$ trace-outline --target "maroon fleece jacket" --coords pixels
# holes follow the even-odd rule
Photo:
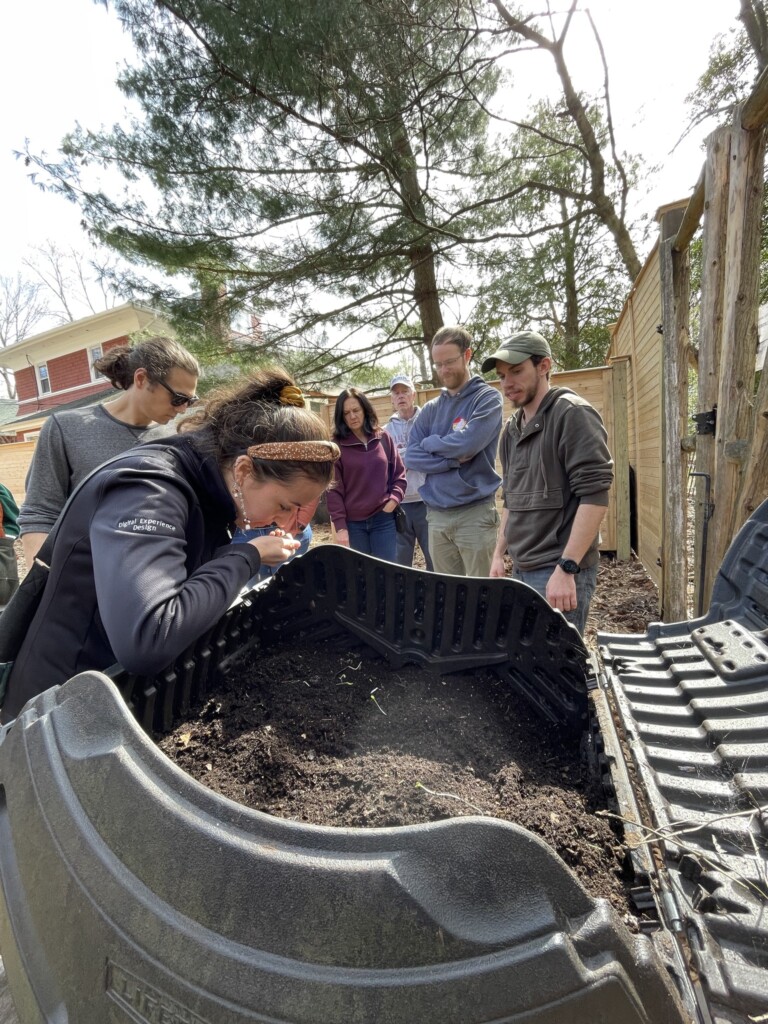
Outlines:
[[[379,512],[390,499],[401,502],[406,488],[406,474],[400,455],[388,434],[382,433],[370,437],[365,445],[353,434],[344,439],[336,439],[341,451],[341,458],[336,462],[334,484],[327,494],[327,501],[329,513],[336,530],[347,529],[347,521],[362,521]]]

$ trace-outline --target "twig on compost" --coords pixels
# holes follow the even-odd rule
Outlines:
[[[483,809],[473,804],[469,801],[453,793],[431,790],[419,781],[415,783],[415,788],[420,789],[433,796],[451,799],[466,804],[480,814],[485,815],[486,813]]]
[[[354,686],[353,682],[346,679],[346,671],[359,671],[362,666],[362,660],[355,666],[348,666],[336,673],[337,685]]]
[[[735,884],[765,900],[768,899],[768,888],[764,889],[745,876],[706,854],[700,847],[695,847],[679,840],[679,836],[702,830],[718,822],[735,818],[746,817],[751,818],[758,814],[764,813],[768,807],[765,806],[722,815],[682,828],[676,828],[675,825],[687,825],[685,821],[654,828],[605,810],[597,810],[595,815],[616,819],[644,833],[644,837],[625,844],[631,851],[656,841],[672,841],[682,850],[695,856],[708,867],[720,871],[732,880]],[[721,858],[727,857],[714,837],[715,847]],[[758,857],[758,876],[765,877]]]
[[[387,714],[381,706],[375,696],[376,691],[380,687],[375,687],[370,694],[370,698],[379,710],[383,715],[387,716]]]

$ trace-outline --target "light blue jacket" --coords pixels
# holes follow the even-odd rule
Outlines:
[[[399,413],[394,413],[390,418],[384,428],[394,441],[399,453],[403,457],[414,425],[421,412],[421,407],[415,406],[413,416],[407,420],[400,417]],[[406,470],[407,488],[402,503],[408,503],[422,500],[419,491],[425,480],[425,474],[414,470]]]
[[[497,446],[502,424],[502,395],[478,376],[473,376],[455,396],[445,390],[424,406],[412,429],[403,460],[407,469],[426,473],[426,479],[419,492],[427,505],[442,509],[458,508],[481,502],[494,496],[501,482],[495,468]]]

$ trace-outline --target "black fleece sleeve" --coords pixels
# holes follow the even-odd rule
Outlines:
[[[162,669],[217,621],[260,565],[260,554],[252,545],[240,544],[220,548],[211,559],[187,576],[186,561],[189,497],[182,487],[170,481],[139,476],[103,491],[89,526],[97,600],[102,622],[117,660],[129,671],[147,675]]]

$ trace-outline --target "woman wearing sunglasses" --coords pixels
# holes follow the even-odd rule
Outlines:
[[[329,484],[339,452],[322,421],[308,409],[296,384],[283,370],[262,371],[207,403],[202,411],[185,421],[186,432],[127,451],[97,469],[74,493],[43,552],[50,569],[42,597],[11,668],[2,717],[6,722],[15,717],[28,699],[82,671],[104,669],[119,661],[128,671],[143,675],[161,671],[219,619],[246,583],[263,565],[278,565],[296,552],[300,543],[281,530],[241,544],[228,543],[236,526],[248,531],[256,523],[270,523],[319,497]]]
[[[112,348],[93,364],[94,370],[106,378],[121,394],[110,402],[81,409],[54,412],[43,424],[26,480],[26,494],[19,516],[23,550],[28,566],[32,562],[57,519],[70,493],[93,469],[110,458],[140,443],[166,436],[172,431],[167,425],[179,413],[197,401],[195,391],[200,370],[196,359],[178,343],[168,337],[153,337],[132,347],[126,345]]]

